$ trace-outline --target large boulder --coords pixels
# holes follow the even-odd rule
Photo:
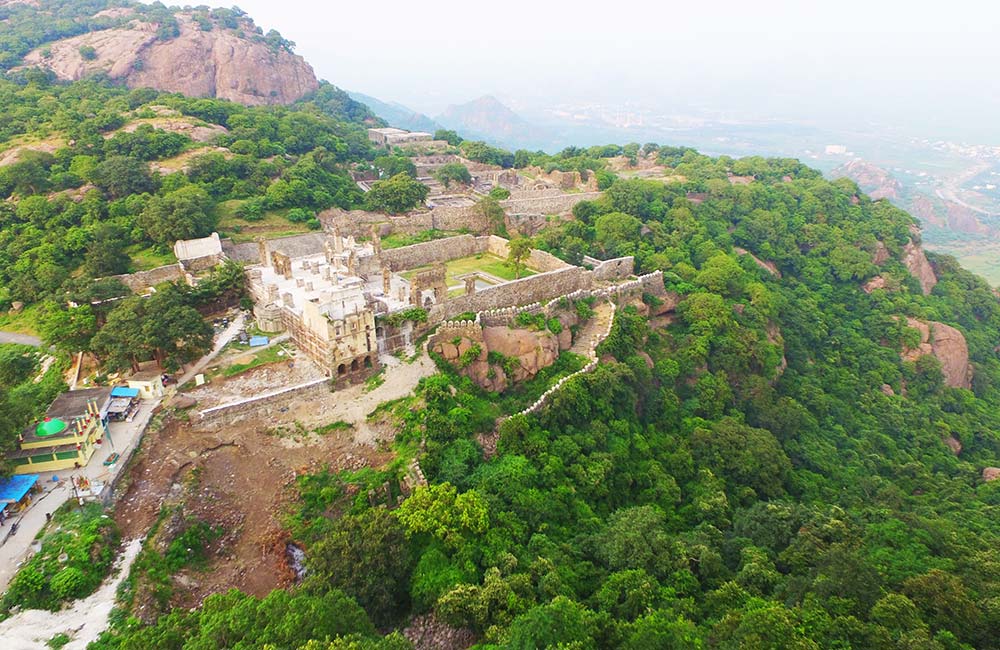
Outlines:
[[[534,377],[540,370],[553,364],[559,355],[560,347],[558,338],[549,331],[536,331],[525,329],[515,329],[504,326],[496,326],[483,328],[483,338],[488,350],[518,360],[519,367],[514,370],[512,380],[518,382]]]
[[[180,36],[163,40],[157,35],[158,25],[135,20],[120,27],[93,32],[51,43],[28,54],[24,60],[26,65],[48,68],[60,79],[75,80],[98,73],[107,74],[109,78],[123,81],[131,88],[148,87],[195,97],[214,97],[251,105],[292,103],[319,87],[313,69],[302,58],[289,51],[217,26],[207,32],[200,29],[189,13],[177,13]],[[94,55],[85,57],[80,48],[93,48]],[[243,33],[252,33],[252,23],[245,21]]]
[[[938,281],[933,269],[922,248],[917,244],[910,240],[903,249],[903,254],[902,261],[911,274],[918,280],[924,295],[929,295],[931,291]]]
[[[968,346],[963,334],[955,328],[942,323],[930,321],[922,321],[912,318],[907,318],[907,325],[920,331],[921,340],[918,346],[903,351],[902,356],[905,361],[913,361],[924,355],[932,355],[940,361],[945,381],[951,387],[971,389],[972,368],[969,362]]]

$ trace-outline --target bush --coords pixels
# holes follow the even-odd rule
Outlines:
[[[78,598],[86,595],[84,592],[86,588],[87,578],[81,569],[72,566],[64,569],[55,575],[51,580],[50,588],[55,597],[61,600],[68,600]]]
[[[87,45],[79,46],[79,53],[84,60],[89,61],[94,61],[97,57],[97,52],[95,48]]]
[[[120,537],[113,520],[105,516],[103,508],[98,504],[89,504],[80,509],[72,500],[57,511],[41,539],[42,547],[14,577],[0,604],[0,610],[7,611],[16,604],[24,609],[57,609],[65,601],[85,597],[94,591],[110,571]]]

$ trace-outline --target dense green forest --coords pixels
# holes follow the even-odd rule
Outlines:
[[[543,233],[539,243],[562,255],[635,255],[641,271],[661,269],[681,301],[673,318],[649,319],[645,304],[620,310],[597,370],[570,382],[539,415],[505,420],[495,456],[485,460],[474,435],[492,429],[498,400],[447,371],[424,381],[413,398],[395,408],[401,419],[400,445],[426,444],[422,462],[430,482],[393,511],[351,495],[384,481],[385,474],[322,474],[299,479],[300,504],[288,524],[306,548],[310,576],[275,606],[234,594],[212,597],[199,612],[174,612],[152,627],[125,622],[96,645],[101,648],[407,647],[397,636],[379,641],[371,630],[391,630],[415,614],[433,612],[445,622],[475,630],[482,648],[995,648],[1000,615],[998,485],[981,482],[980,469],[999,460],[1000,367],[994,347],[1000,338],[1000,306],[990,287],[946,258],[933,258],[940,282],[927,297],[898,260],[914,219],[883,201],[871,202],[848,181],[829,182],[794,160],[707,158],[689,150],[661,150],[660,154],[687,182],[616,181],[602,199],[577,206],[577,219]],[[947,387],[936,359],[902,362],[900,352],[914,333],[898,320],[905,315],[951,323],[966,335],[975,372],[971,391]],[[299,611],[316,611],[347,594],[364,608],[328,617],[329,628],[282,629]],[[879,272],[893,279],[893,289],[863,293],[859,285]],[[777,265],[780,277],[733,250],[738,245]],[[880,269],[872,262],[879,240],[894,257]],[[747,186],[727,182],[730,173],[755,177]],[[943,444],[948,435],[962,442],[960,457]]]

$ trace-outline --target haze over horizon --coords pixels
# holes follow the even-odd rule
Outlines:
[[[984,144],[1000,144],[993,119],[1000,104],[1000,87],[991,81],[1000,60],[1000,41],[992,37],[1000,28],[1000,6],[968,0],[956,0],[945,9],[927,1],[874,3],[851,0],[823,6],[786,0],[769,0],[751,5],[728,1],[711,6],[630,6],[628,10],[579,10],[515,0],[487,13],[456,0],[396,4],[381,14],[364,5],[346,4],[328,8],[306,0],[243,0],[239,4],[265,31],[275,28],[292,41],[320,76],[341,87],[405,105],[433,116],[450,104],[465,102],[485,94],[495,94],[516,107],[540,108],[562,103],[637,104],[675,112],[721,112],[739,119],[771,119],[817,123],[844,128],[873,122],[896,125],[919,137],[963,139]]]

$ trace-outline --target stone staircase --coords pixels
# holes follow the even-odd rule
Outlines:
[[[589,361],[585,367],[578,371],[559,380],[539,397],[537,401],[518,414],[525,415],[534,413],[541,409],[546,403],[549,397],[561,388],[568,381],[579,375],[592,371],[598,365],[598,356],[595,349],[607,338],[613,326],[616,304],[611,301],[598,304],[595,308],[595,313],[578,333],[576,341],[569,351],[588,357]]]

